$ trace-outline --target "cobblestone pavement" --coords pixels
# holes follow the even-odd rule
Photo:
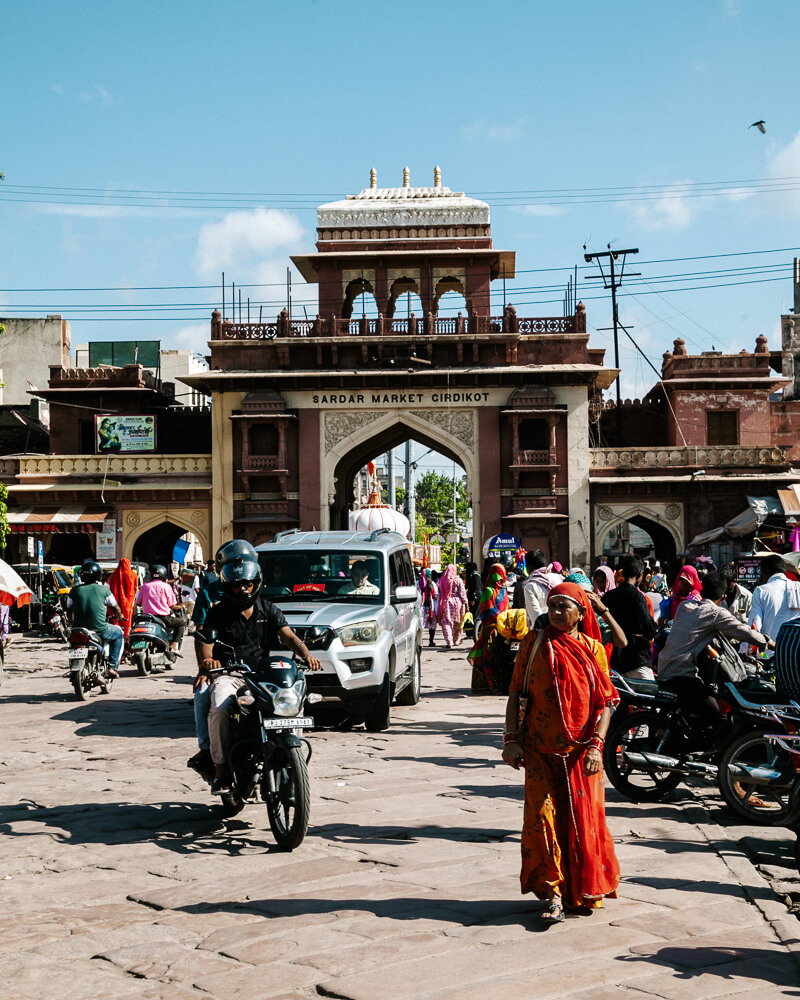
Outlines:
[[[725,831],[716,798],[699,800],[680,788],[667,803],[637,807],[609,793],[609,816],[623,872],[620,897],[599,911],[542,931],[536,920],[537,902],[518,893],[521,776],[497,764],[502,698],[470,698],[464,655],[426,650],[424,699],[418,707],[397,709],[388,734],[319,729],[313,736],[312,826],[305,844],[291,855],[273,849],[264,807],[251,806],[233,820],[218,819],[204,784],[184,766],[193,749],[188,658],[176,672],[141,678],[126,671],[109,696],[75,702],[63,673],[65,646],[19,638],[10,650],[0,700],[2,759],[0,766],[0,997],[27,1000],[115,998],[254,1000],[341,997],[350,1000],[482,1000],[493,995],[581,1000],[660,997],[676,1000],[745,995],[750,1000],[800,995],[797,955],[799,925],[737,845],[741,838],[759,837],[760,862],[790,875],[791,837],[784,831]]]

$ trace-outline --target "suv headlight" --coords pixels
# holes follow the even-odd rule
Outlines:
[[[377,621],[373,620],[359,622],[336,629],[336,633],[344,646],[350,646],[362,644],[370,644],[377,641],[380,629]]]
[[[299,714],[302,704],[305,685],[304,680],[298,680],[291,688],[285,689],[278,689],[272,693],[273,708],[276,715],[280,716],[291,717]]]

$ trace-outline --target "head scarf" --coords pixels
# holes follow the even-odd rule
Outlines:
[[[670,619],[674,619],[677,610],[681,603],[690,597],[700,599],[702,584],[696,569],[693,566],[687,565],[682,567],[677,576],[673,585],[673,593],[670,601],[669,612]],[[676,593],[676,586],[681,578],[686,579],[690,584],[690,594],[681,596]]]
[[[601,634],[594,610],[586,595],[586,590],[578,584],[573,582],[565,582],[565,583],[554,586],[547,595],[548,604],[553,597],[561,595],[569,598],[584,609],[584,617],[579,626],[580,631],[592,638],[601,641]],[[553,636],[564,634],[548,625],[546,632],[547,637],[552,639],[551,632]]]
[[[438,583],[439,588],[440,608],[446,604],[452,593],[457,574],[455,564],[449,564],[445,569]]]
[[[600,574],[604,577],[606,581],[604,590],[598,590],[596,585],[593,586],[594,592],[600,596],[616,588],[615,576],[613,571],[608,565],[601,565],[594,571],[593,578]]]
[[[577,584],[580,587],[585,591],[593,591],[592,583],[588,576],[579,568],[573,568],[565,578],[565,582]]]
[[[550,571],[558,573],[562,573],[563,569],[562,564],[554,560],[550,565]]]
[[[108,585],[122,612],[122,625],[126,638],[130,630],[132,612],[138,587],[138,574],[132,569],[130,561],[127,557],[123,557],[116,568],[108,579]]]

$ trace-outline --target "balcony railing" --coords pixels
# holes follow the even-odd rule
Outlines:
[[[720,467],[751,468],[788,465],[788,448],[773,446],[719,446],[666,447],[600,448],[591,449],[591,468],[596,469],[636,469],[655,470],[663,468],[715,468]]]
[[[244,472],[257,473],[262,472],[266,472],[279,469],[283,470],[285,466],[285,460],[283,460],[283,466],[279,465],[281,460],[280,456],[272,455],[251,455],[246,458]]]
[[[477,316],[439,317],[435,316],[394,318],[383,317],[356,317],[345,319],[334,317],[318,317],[313,320],[290,320],[282,315],[276,322],[258,323],[233,323],[212,318],[211,340],[270,340],[288,338],[342,337],[355,336],[371,337],[396,336],[461,336],[483,334],[508,334],[535,335],[580,333],[585,332],[585,312],[573,316],[536,318],[519,318],[506,315],[494,317]]]
[[[551,495],[545,496],[516,496],[512,498],[512,513],[543,512],[549,512],[557,510],[558,497]]]
[[[519,453],[518,464],[522,466],[534,466],[549,465],[551,461],[551,454],[548,448],[543,450],[521,450]]]
[[[211,454],[164,454],[154,455],[138,454],[133,455],[57,455],[21,456],[13,461],[19,461],[19,477],[60,477],[84,476],[101,477],[107,474],[108,478],[130,477],[145,478],[173,476],[185,476],[211,478]],[[3,469],[0,474],[14,476],[14,472],[7,472]],[[5,464],[13,460],[4,459]]]

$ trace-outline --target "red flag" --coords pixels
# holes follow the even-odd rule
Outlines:
[[[428,534],[426,533],[424,534],[423,551],[422,568],[425,569],[429,567],[429,557]]]
[[[375,475],[375,466],[374,462],[369,462],[367,466],[368,474],[371,480]]]

